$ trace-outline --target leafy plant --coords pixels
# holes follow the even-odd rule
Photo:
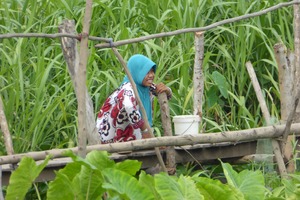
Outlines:
[[[184,175],[170,176],[162,172],[153,176],[146,174],[141,168],[141,163],[135,160],[127,160],[116,163],[109,158],[109,153],[102,151],[93,151],[87,154],[85,160],[75,155],[70,151],[65,154],[72,158],[73,162],[68,163],[64,168],[56,172],[56,178],[48,184],[47,199],[54,199],[58,200],[63,199],[102,199],[102,197],[109,199],[159,199],[163,200],[186,199],[220,199],[220,198],[241,200],[270,199],[276,198],[280,199],[284,197],[288,199],[299,198],[299,175],[291,175],[292,179],[283,179],[283,184],[271,191],[266,190],[263,174],[259,170],[253,171],[247,169],[237,173],[230,164],[221,162],[221,164],[226,180],[223,184],[220,180],[202,176],[206,174],[201,173],[197,173],[192,176]],[[9,185],[7,188],[6,199],[23,199],[35,179],[48,163],[50,156],[41,165],[36,165],[34,159],[25,156],[21,161],[17,170],[12,173]]]

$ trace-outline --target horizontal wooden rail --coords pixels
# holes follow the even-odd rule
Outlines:
[[[285,124],[281,125],[277,125],[236,131],[225,132],[211,133],[202,133],[198,135],[169,136],[138,140],[130,142],[116,143],[106,144],[87,146],[87,153],[94,150],[107,151],[112,153],[116,152],[138,150],[148,149],[156,147],[165,146],[179,146],[200,144],[211,143],[234,142],[236,143],[260,139],[269,138],[277,138],[281,137],[283,133],[285,128]],[[27,153],[3,156],[0,157],[0,164],[11,164],[18,163],[24,156],[31,157],[35,160],[43,160],[47,155],[51,155],[52,158],[67,157],[63,154],[66,150],[70,150],[77,154],[79,148],[75,147],[76,148],[64,149],[55,149],[44,151],[35,152],[31,152]],[[300,135],[300,123],[294,123],[291,127],[291,133],[296,135]]]

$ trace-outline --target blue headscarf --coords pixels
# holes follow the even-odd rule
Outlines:
[[[133,79],[136,85],[141,102],[142,102],[146,112],[149,124],[152,128],[152,105],[150,97],[150,92],[149,87],[146,87],[142,85],[143,80],[149,71],[153,68],[155,73],[156,69],[156,64],[151,60],[145,56],[139,54],[138,54],[131,56],[127,63],[128,68]],[[127,75],[126,75],[122,83],[129,82]]]

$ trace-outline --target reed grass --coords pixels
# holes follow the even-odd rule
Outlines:
[[[277,69],[272,46],[278,42],[283,42],[288,48],[293,49],[292,6],[259,17],[230,24],[210,30],[205,33],[205,53],[204,62],[205,94],[203,109],[203,126],[206,132],[225,130],[235,130],[260,126],[265,124],[245,66],[246,61],[252,62],[265,96],[267,104],[274,119],[280,119],[280,107]],[[16,38],[0,40],[0,94],[5,106],[5,111],[13,139],[15,151],[22,152],[74,146],[77,142],[77,104],[73,89],[62,54],[58,39]],[[204,26],[225,19],[261,10],[284,1],[280,0],[261,1],[257,0],[249,1],[235,0],[229,1],[213,0],[170,0],[160,1],[138,0],[94,0],[90,35],[111,38],[115,41],[184,28]],[[147,55],[158,63],[156,82],[165,82],[173,91],[173,97],[169,103],[171,116],[193,113],[193,88],[192,79],[194,59],[194,35],[189,33],[176,36],[155,39],[136,44],[126,45],[118,48],[126,60],[133,54],[140,53]],[[81,32],[85,1],[81,0],[22,0],[18,1],[2,0],[0,4],[0,34],[25,32],[46,33],[57,33],[57,26],[65,19],[75,19],[77,32]],[[94,49],[95,42],[89,42],[90,54],[87,75],[87,85],[95,106],[95,116],[104,100],[122,81],[124,72],[110,49]],[[161,132],[160,114],[158,102],[154,101],[154,122],[157,132]],[[5,154],[4,147],[0,145],[0,154]]]

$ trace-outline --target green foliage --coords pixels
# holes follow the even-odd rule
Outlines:
[[[248,200],[259,200],[264,198],[265,188],[264,178],[263,174],[259,171],[255,171],[243,170],[242,172],[238,173],[231,168],[233,167],[226,163],[221,163],[223,168],[226,179],[229,185],[236,188],[241,192],[243,193],[245,199]]]
[[[14,199],[24,199],[25,196],[27,192],[30,188],[32,184],[47,164],[50,159],[50,157],[48,157],[44,160],[42,164],[38,165],[36,165],[35,161],[32,159],[28,157],[24,157],[21,161],[18,168],[13,172],[10,178],[9,186],[7,188],[6,198],[7,200]]]
[[[72,158],[73,162],[68,163],[64,168],[56,172],[56,178],[48,184],[47,193],[47,199],[100,199],[104,196],[108,199],[152,199],[163,200],[186,199],[191,200],[207,199],[214,200],[223,199],[234,200],[277,199],[299,199],[299,189],[300,175],[291,175],[290,179],[282,179],[282,184],[271,190],[266,189],[263,174],[258,170],[250,170],[246,169],[239,172],[235,171],[232,166],[227,163],[220,163],[227,181],[221,182],[220,180],[201,176],[203,173],[198,173],[193,176],[182,175],[174,176],[170,176],[162,172],[153,176],[146,174],[141,168],[141,163],[135,160],[127,160],[116,163],[109,158],[109,153],[102,151],[91,151],[84,159],[75,155],[70,151],[65,154]],[[36,165],[34,159],[25,156],[21,161],[19,167],[12,173],[9,185],[7,189],[6,199],[23,199],[36,178],[47,164],[50,158],[47,158],[41,165]]]

